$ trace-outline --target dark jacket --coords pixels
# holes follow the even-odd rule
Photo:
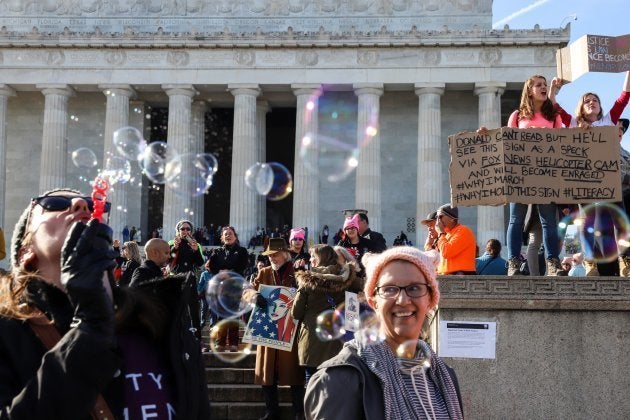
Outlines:
[[[64,292],[50,285],[40,282],[32,282],[29,288],[29,302],[53,320],[62,337],[58,344],[48,352],[34,334],[28,322],[0,317],[0,419],[88,419],[99,392],[105,397],[109,407],[116,418],[123,418],[123,389],[125,380],[119,372],[125,361],[116,348],[112,348],[96,333],[69,327],[73,310]],[[177,418],[209,419],[208,396],[199,344],[189,331],[190,322],[184,310],[186,297],[190,292],[190,285],[181,279],[169,283],[160,281],[160,285],[148,284],[141,286],[147,293],[169,299],[165,302],[172,315],[167,339],[175,389],[177,394]],[[125,291],[115,289],[116,296]]]
[[[354,348],[345,346],[337,356],[320,365],[319,369],[311,378],[308,384],[304,401],[304,406],[307,419],[348,419],[385,420],[385,405],[383,399],[383,391],[380,381],[357,354]],[[451,368],[447,367],[457,392],[458,397],[461,407],[461,397],[458,383],[455,373]]]
[[[135,269],[129,284],[131,286],[137,286],[145,282],[158,278],[164,278],[163,273],[161,268],[151,260],[145,260],[142,265]]]
[[[385,251],[387,248],[386,241],[382,234],[378,232],[373,231],[368,228],[361,236],[362,238],[370,240],[373,244],[370,252],[375,252],[379,253]]]
[[[246,268],[247,268],[249,261],[249,257],[247,249],[237,244],[230,246],[224,245],[220,247],[213,249],[209,258],[211,262],[210,265],[210,269],[213,274],[217,274],[220,270],[229,270],[237,273],[243,275]]]
[[[171,248],[171,254],[173,256],[171,263],[171,273],[184,273],[195,270],[204,264],[204,259],[200,245],[197,250],[193,250],[190,245],[186,240],[182,240],[177,248],[174,247],[174,241],[168,241]]]
[[[124,262],[121,267],[122,271],[121,279],[120,277],[119,283],[118,281],[119,286],[128,286],[131,282],[134,273],[137,268],[140,267],[140,264],[134,260],[128,260]]]

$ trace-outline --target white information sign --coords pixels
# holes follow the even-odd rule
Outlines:
[[[358,296],[356,293],[345,291],[345,329],[348,331],[355,331],[358,325],[359,321],[359,303]]]
[[[439,356],[444,357],[477,358],[496,359],[496,322],[447,321],[441,320],[439,326]]]

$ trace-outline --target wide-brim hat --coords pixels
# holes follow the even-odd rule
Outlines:
[[[278,252],[284,251],[288,252],[289,250],[288,246],[283,238],[272,238],[269,240],[269,244],[266,250],[260,254],[267,256],[272,255]]]
[[[429,213],[426,218],[420,221],[420,222],[422,225],[426,225],[433,221],[435,221],[437,217],[437,212],[435,211],[430,213]]]

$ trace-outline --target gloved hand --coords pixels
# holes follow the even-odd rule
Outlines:
[[[266,298],[261,294],[259,293],[256,298],[256,306],[260,307],[261,309],[266,310],[268,305],[267,302]]]
[[[62,249],[61,258],[61,282],[64,287],[75,310],[72,326],[88,332],[102,335],[103,339],[114,344],[114,317],[113,302],[106,288],[107,280],[103,275],[110,274],[115,266],[115,252],[112,246],[112,229],[93,218],[87,225],[77,221],[69,232]]]

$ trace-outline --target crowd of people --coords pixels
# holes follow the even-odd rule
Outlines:
[[[582,210],[582,202],[569,205],[511,203],[507,239],[508,260],[501,258],[502,243],[490,238],[480,256],[473,231],[460,220],[459,209],[446,203],[420,220],[428,233],[422,250],[410,246],[403,231],[389,250],[383,235],[370,229],[367,211],[356,211],[347,217],[329,245],[329,226],[324,226],[309,245],[308,228],[259,229],[244,248],[234,226],[195,228],[190,220],[180,219],[170,240],[162,239],[161,229],[156,229],[144,246],[144,260],[139,249],[141,234],[135,227],[123,229],[123,244],[112,240],[112,229],[92,216],[93,200],[72,189],[51,190],[30,201],[15,226],[10,248],[11,270],[0,274],[0,418],[133,418],[150,417],[209,418],[209,404],[202,354],[209,347],[201,340],[201,327],[218,323],[222,315],[214,312],[204,297],[212,277],[228,270],[249,280],[240,298],[271,316],[280,310],[298,323],[277,330],[280,337],[295,337],[288,350],[258,345],[254,381],[262,387],[267,419],[280,419],[278,385],[290,385],[295,418],[415,418],[418,412],[427,418],[463,419],[462,399],[455,372],[436,355],[424,339],[423,329],[439,304],[438,275],[542,275],[543,268],[547,276],[630,275],[630,251],[620,244],[612,266],[601,240],[614,240],[623,228],[604,206],[596,207],[592,230],[600,235],[583,235],[583,251],[560,258],[563,237],[557,233],[560,215]],[[587,127],[618,125],[620,140],[629,123],[620,117],[630,98],[630,75],[628,71],[622,93],[605,116],[597,95],[589,92],[581,97],[575,117],[568,114],[554,99],[561,82],[554,79],[550,90],[544,77],[536,75],[525,81],[519,108],[509,116],[509,127]],[[318,319],[323,312],[340,308],[349,293],[357,295],[361,310],[375,318],[380,340],[358,334],[322,341]],[[624,201],[613,204],[622,212],[630,211],[630,154],[621,150]],[[215,351],[238,351],[240,330],[230,327],[218,336]],[[283,293],[278,286],[296,290],[294,299]],[[533,249],[525,258],[520,254],[524,242]],[[265,249],[257,256],[248,252],[251,246]],[[268,286],[277,288],[269,296],[261,292]],[[217,245],[204,254],[203,245]],[[541,247],[544,251],[542,264],[538,259]]]

